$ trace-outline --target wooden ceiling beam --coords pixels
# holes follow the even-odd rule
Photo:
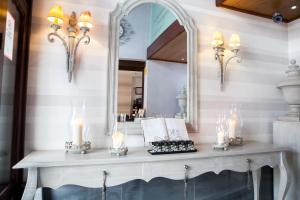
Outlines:
[[[260,17],[266,18],[271,20],[272,18],[272,16],[268,15],[266,15],[250,11],[242,9],[240,9],[235,7],[224,5],[222,5],[218,7],[221,7],[232,10],[240,12],[247,14],[254,15]],[[284,19],[283,21],[287,23],[289,22],[288,20]]]
[[[295,20],[300,18],[300,2],[297,1],[293,2],[288,1],[284,0],[250,0],[252,1],[244,0],[215,0],[215,1],[217,7],[221,7],[232,10],[261,17],[271,19],[274,12],[279,12],[283,15],[284,19],[283,21],[287,23]],[[299,7],[295,10],[291,10],[291,6],[292,6],[295,5]]]
[[[182,33],[186,33],[184,27],[179,24],[178,20],[177,20],[171,24],[152,44],[147,48],[147,59],[159,60],[159,58],[161,58],[160,60],[167,60],[177,62],[186,62],[186,60],[184,61],[180,61],[181,57],[182,58],[186,59],[187,55],[182,55],[176,59],[168,57],[168,58],[163,59],[160,57],[165,57],[167,55],[164,55],[163,51],[166,46],[167,46],[179,37],[180,37]],[[175,46],[178,48],[177,51],[182,51],[184,52],[181,46]],[[185,45],[184,49],[186,52],[187,45]],[[171,50],[173,51],[177,49],[170,49],[171,52]],[[186,44],[187,44],[187,40],[185,39]]]
[[[217,7],[221,7],[223,3],[225,0],[216,0],[216,5]]]

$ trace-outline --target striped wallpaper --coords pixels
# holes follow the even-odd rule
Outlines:
[[[34,0],[32,31],[30,53],[27,114],[26,129],[26,143],[27,151],[39,149],[63,149],[64,141],[69,132],[69,119],[71,112],[70,106],[72,101],[86,101],[87,107],[88,119],[90,126],[90,136],[95,147],[103,147],[109,145],[110,138],[104,135],[106,119],[108,33],[109,13],[116,6],[117,0],[57,0],[53,1],[43,0]],[[244,138],[252,139],[271,142],[272,126],[272,121],[286,112],[287,107],[283,100],[282,96],[276,86],[284,77],[284,72],[288,64],[289,52],[288,37],[294,33],[293,29],[294,25],[289,26],[275,24],[270,20],[220,8],[216,8],[213,0],[177,0],[181,5],[194,19],[199,30],[198,52],[199,62],[199,124],[200,128],[199,132],[190,135],[198,142],[211,142],[215,140],[215,122],[219,113],[228,109],[231,103],[241,104],[244,123]],[[94,14],[95,26],[91,32],[92,41],[89,46],[80,47],[78,53],[75,82],[70,85],[67,81],[67,75],[65,71],[65,57],[63,47],[60,43],[50,44],[46,37],[50,30],[46,17],[50,7],[56,3],[61,4],[65,12],[89,10]],[[226,88],[224,92],[219,91],[219,80],[217,76],[217,64],[214,59],[212,48],[209,46],[212,34],[216,30],[223,31],[227,42],[232,32],[240,34],[242,43],[241,52],[243,63],[231,63],[227,76]],[[142,145],[142,138],[131,138],[130,142],[135,145]],[[226,52],[227,57],[230,52]]]
[[[299,19],[290,23],[289,22],[288,29],[288,41],[289,55],[290,59],[296,59],[299,65],[300,61],[300,36],[299,38],[300,30],[300,19]]]

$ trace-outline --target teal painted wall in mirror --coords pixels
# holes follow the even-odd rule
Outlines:
[[[151,7],[151,16],[150,29],[150,33],[149,44],[150,44],[162,33],[176,20],[176,16],[168,9],[165,7],[158,4],[152,4]]]

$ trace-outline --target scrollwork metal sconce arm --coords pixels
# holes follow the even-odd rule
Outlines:
[[[55,41],[54,37],[55,38],[56,37],[60,40],[61,40],[62,43],[65,48],[66,54],[66,69],[68,73],[69,69],[69,61],[70,53],[69,48],[64,38],[57,33],[57,31],[55,31],[53,32],[48,34],[48,41],[52,43],[56,42]]]
[[[68,41],[58,33],[58,31],[61,27],[58,25],[52,24],[51,26],[54,30],[54,32],[48,34],[48,41],[52,43],[56,42],[55,41],[55,38],[58,38],[62,43],[65,49],[66,53],[66,68],[68,75],[68,79],[71,83],[73,76],[75,61],[75,59],[78,47],[81,42],[86,45],[89,45],[90,41],[91,40],[89,35],[86,34],[89,32],[89,28],[83,27],[80,30],[84,33],[78,39],[76,36],[77,28],[74,26],[69,25],[68,30],[67,28],[69,34],[68,37]]]
[[[75,56],[77,52],[78,47],[81,41],[86,45],[89,45],[90,41],[90,36],[87,35],[85,31],[84,33],[77,41],[75,45],[74,51],[73,55]]]
[[[241,63],[242,62],[242,58],[238,55],[239,51],[239,49],[233,49],[230,51],[234,53],[235,54],[230,57],[224,62],[224,56],[225,48],[222,46],[218,46],[220,47],[214,47],[215,53],[215,61],[216,59],[219,63],[220,69],[220,75],[221,79],[220,86],[222,91],[224,89],[225,77],[226,72],[229,64],[233,59],[237,59],[237,63]]]

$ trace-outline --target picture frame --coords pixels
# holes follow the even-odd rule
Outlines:
[[[143,93],[143,88],[141,87],[135,87],[135,94],[138,95],[142,95]]]

